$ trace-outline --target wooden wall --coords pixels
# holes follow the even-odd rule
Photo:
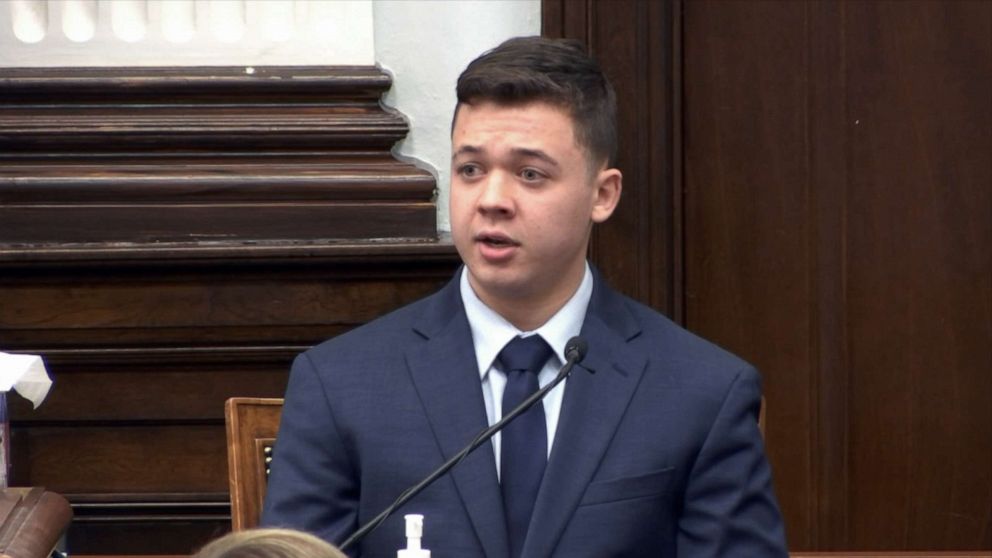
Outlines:
[[[435,290],[451,276],[458,259],[451,245],[435,233],[434,178],[425,171],[395,160],[388,151],[407,131],[403,117],[383,110],[377,102],[391,82],[375,68],[258,68],[251,77],[231,68],[2,70],[0,82],[0,349],[43,354],[55,382],[49,397],[38,410],[12,395],[13,485],[39,485],[68,496],[75,513],[67,548],[74,554],[184,554],[230,527],[223,403],[231,395],[282,397],[291,359],[302,350]]]
[[[774,1],[586,2],[544,0],[545,34],[587,40],[621,92],[622,148],[625,193],[619,220],[601,228],[594,257],[617,285],[756,364],[763,372],[769,407],[767,441],[792,549],[992,549],[992,162],[992,4],[985,2]],[[634,246],[631,254],[607,253],[606,246]]]

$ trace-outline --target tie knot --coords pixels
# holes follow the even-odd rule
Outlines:
[[[510,341],[501,351],[498,356],[498,360],[504,372],[517,371],[528,371],[538,373],[552,354],[552,349],[540,335],[533,335],[525,338],[517,337]]]

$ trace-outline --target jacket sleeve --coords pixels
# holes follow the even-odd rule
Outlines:
[[[296,358],[291,371],[275,447],[261,521],[261,526],[294,528],[312,533],[334,544],[339,544],[357,529],[359,486],[355,465],[351,463],[345,442],[335,422],[325,385],[308,355],[304,353]]]
[[[757,421],[761,399],[760,379],[754,368],[746,368],[737,375],[728,389],[716,418],[690,472],[685,494],[684,507],[678,525],[677,546],[679,558],[702,557],[787,557],[784,528],[772,485],[771,473]]]

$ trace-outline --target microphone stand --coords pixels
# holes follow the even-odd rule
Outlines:
[[[407,489],[387,508],[359,529],[339,546],[343,552],[380,525],[399,508],[461,462],[474,450],[501,430],[511,421],[529,409],[569,375],[574,366],[584,358],[587,350],[587,342],[579,337],[573,337],[566,345],[566,362],[552,381],[531,395],[496,423],[482,431],[469,444],[421,481]]]

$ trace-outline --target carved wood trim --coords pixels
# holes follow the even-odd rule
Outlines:
[[[389,149],[409,130],[402,116],[379,105],[379,97],[390,85],[389,75],[370,67],[260,67],[247,74],[244,68],[199,67],[195,68],[92,68],[0,69],[0,248],[0,252],[22,249],[52,253],[50,248],[115,249],[130,247],[132,253],[151,250],[160,255],[162,242],[213,247],[219,242],[238,247],[245,242],[284,245],[300,242],[379,239],[437,241],[434,175],[393,157]]]

